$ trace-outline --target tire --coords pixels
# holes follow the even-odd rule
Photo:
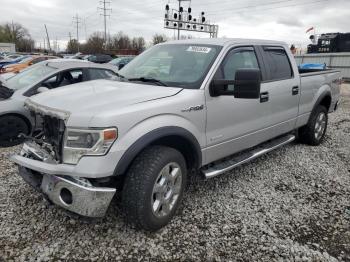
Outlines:
[[[186,163],[182,154],[175,149],[163,146],[151,146],[139,154],[133,162],[126,176],[122,194],[122,205],[125,212],[127,221],[135,225],[139,228],[149,231],[157,231],[169,223],[175,214],[177,209],[181,202],[186,184],[187,172]]]
[[[9,147],[21,144],[24,140],[23,138],[18,138],[18,135],[22,133],[27,134],[29,133],[29,127],[25,121],[21,118],[16,116],[9,115],[7,116],[0,117],[0,147]]]
[[[314,109],[306,126],[300,128],[299,131],[299,140],[303,143],[314,146],[319,146],[317,145],[321,144],[324,139],[327,130],[328,122],[328,111],[325,106],[319,105]]]

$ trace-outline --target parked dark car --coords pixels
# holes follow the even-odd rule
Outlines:
[[[111,64],[115,66],[119,69],[123,68],[126,65],[135,58],[133,57],[135,56],[130,56],[126,57],[119,57],[114,59],[109,62]]]
[[[109,55],[103,54],[98,54],[96,55],[90,55],[92,56],[88,57],[88,61],[96,63],[106,63],[110,62],[113,58]]]

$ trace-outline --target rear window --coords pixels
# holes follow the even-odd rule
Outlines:
[[[293,71],[287,54],[283,48],[279,47],[264,47],[265,58],[267,59],[267,68],[269,75],[267,80],[278,80],[289,79],[293,77]]]

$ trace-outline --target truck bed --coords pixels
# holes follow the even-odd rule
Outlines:
[[[338,71],[331,69],[301,69],[299,68],[298,70],[301,77],[304,76],[319,74],[325,73],[338,72]]]

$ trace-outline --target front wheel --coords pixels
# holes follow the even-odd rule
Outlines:
[[[21,118],[16,116],[10,115],[6,116],[4,116],[0,117],[0,147],[9,147],[17,145],[22,143],[24,139],[19,137],[20,133],[27,135],[29,132],[29,128],[26,122]]]
[[[151,231],[155,231],[163,227],[171,221],[182,199],[183,194],[186,182],[187,172],[185,159],[180,152],[172,148],[161,146],[152,146],[143,151],[134,161],[128,172],[126,177],[122,195],[122,204],[127,216],[127,220],[140,228]]]
[[[307,125],[299,129],[299,139],[304,143],[315,146],[319,145],[323,140],[326,133],[327,128],[328,124],[328,112],[325,106],[320,105],[315,108],[310,117],[309,121]]]

